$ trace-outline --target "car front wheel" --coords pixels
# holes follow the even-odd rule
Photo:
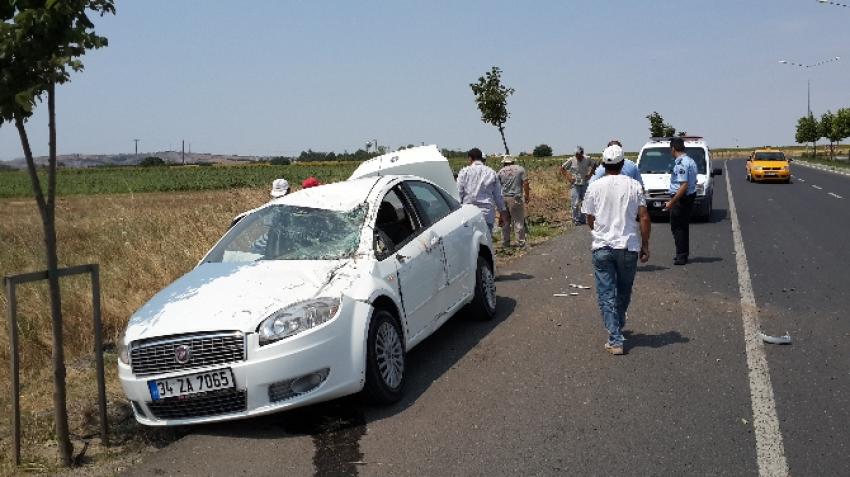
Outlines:
[[[386,310],[376,308],[371,321],[367,340],[367,365],[365,389],[367,394],[372,401],[381,404],[388,404],[396,402],[402,398],[405,381],[405,350],[400,325],[394,316]]]
[[[484,320],[489,320],[495,318],[496,306],[496,294],[495,277],[492,266],[487,260],[480,256],[477,260],[475,291],[473,300],[470,307],[473,315],[477,318]]]

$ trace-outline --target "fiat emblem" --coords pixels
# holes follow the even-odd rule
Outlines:
[[[175,348],[175,359],[177,363],[182,364],[186,364],[191,358],[191,348],[187,345],[180,345]]]

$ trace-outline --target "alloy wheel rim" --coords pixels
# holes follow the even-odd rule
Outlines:
[[[387,386],[394,389],[400,385],[403,377],[404,365],[403,351],[400,338],[394,326],[388,322],[384,322],[379,327],[376,338],[376,351],[377,365],[382,379]]]
[[[489,267],[483,266],[481,273],[484,296],[488,306],[491,310],[494,310],[496,306],[496,295],[495,278]]]

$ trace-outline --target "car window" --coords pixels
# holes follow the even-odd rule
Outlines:
[[[261,260],[333,260],[352,256],[359,245],[360,233],[365,219],[367,207],[363,204],[349,211],[340,211],[279,204],[263,208],[244,217],[235,224],[208,255],[206,262],[249,262]]]
[[[453,210],[450,205],[435,187],[430,184],[416,181],[408,181],[406,184],[417,206],[429,225],[436,223],[444,217],[450,214]]]
[[[783,152],[758,152],[754,154],[754,160],[759,161],[785,161],[786,159]]]
[[[385,195],[380,204],[376,215],[375,232],[375,251],[377,256],[382,257],[396,250],[413,236],[418,227],[416,219],[412,214],[403,196],[394,188]]]
[[[668,173],[672,171],[674,160],[669,146],[665,147],[659,147],[645,148],[641,153],[638,162],[640,172],[645,174],[662,173]],[[699,174],[706,174],[706,154],[704,149],[700,147],[685,147],[685,153],[695,161]]]

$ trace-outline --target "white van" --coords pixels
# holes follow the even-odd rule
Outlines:
[[[670,198],[669,190],[670,176],[674,162],[670,145],[670,138],[651,138],[641,149],[637,162],[645,188],[648,210],[653,215],[665,213],[663,209],[666,201]],[[700,220],[706,221],[710,218],[713,200],[713,176],[721,175],[723,171],[719,168],[712,169],[710,151],[703,138],[694,136],[683,137],[687,155],[696,162],[698,171],[696,191],[697,195],[693,209],[692,216]]]

